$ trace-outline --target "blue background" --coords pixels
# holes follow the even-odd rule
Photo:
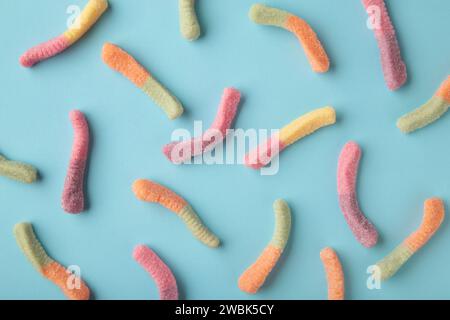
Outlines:
[[[264,2],[290,11],[306,19],[318,34],[332,61],[331,72],[320,75],[312,72],[301,47],[293,35],[281,29],[255,25],[247,17],[252,0],[198,1],[197,10],[203,33],[202,38],[192,43],[184,40],[179,33],[177,0],[110,0],[111,8],[85,38],[66,52],[31,69],[21,68],[17,59],[29,47],[59,34],[66,28],[66,9],[71,3],[83,7],[87,1],[76,0],[4,1],[0,2],[1,73],[0,84],[0,152],[10,158],[31,163],[38,168],[42,178],[37,184],[27,185],[0,178],[0,299],[65,299],[60,290],[36,272],[21,253],[12,234],[14,223],[30,220],[49,254],[65,265],[77,264],[97,299],[158,299],[157,287],[131,256],[133,246],[142,243],[151,246],[167,263],[176,275],[182,299],[327,299],[327,285],[318,252],[325,246],[335,247],[341,259],[346,277],[346,298],[351,299],[385,299],[450,298],[449,255],[450,233],[448,218],[432,241],[379,290],[368,290],[366,268],[387,254],[421,224],[423,200],[434,195],[450,201],[450,179],[449,116],[411,135],[404,135],[394,126],[398,117],[428,100],[450,71],[448,34],[450,2],[442,0],[413,1],[405,0],[387,1],[410,76],[407,85],[397,92],[390,92],[385,85],[379,60],[379,51],[372,32],[366,26],[367,15],[360,1],[308,0],[269,0]],[[203,120],[206,127],[213,120],[223,89],[229,85],[238,88],[244,95],[235,128],[278,128],[307,111],[327,105],[335,106],[338,116],[337,125],[322,130],[290,147],[281,156],[279,174],[265,177],[243,166],[175,166],[166,160],[160,151],[175,128],[193,129],[193,120]],[[348,139],[357,141],[363,150],[358,181],[359,198],[362,209],[378,228],[381,238],[377,247],[366,249],[355,240],[339,210],[336,192],[336,169],[339,152]],[[131,53],[177,95],[187,109],[185,116],[171,123],[141,91],[104,65],[100,57],[102,45],[107,41],[118,44]],[[78,216],[66,215],[59,204],[74,135],[67,115],[74,107],[86,113],[92,133],[92,149],[87,179],[88,211]],[[237,278],[253,262],[271,238],[274,222],[271,203],[279,197],[285,198],[292,207],[293,224],[290,242],[280,262],[260,292],[253,297],[238,290]],[[173,188],[189,201],[207,224],[224,242],[220,249],[212,250],[195,240],[176,216],[160,206],[137,201],[131,190],[132,182],[138,178],[151,178]]]

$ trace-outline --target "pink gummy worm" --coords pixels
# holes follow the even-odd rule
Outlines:
[[[62,206],[64,210],[69,213],[79,213],[83,211],[84,207],[84,177],[86,164],[88,155],[89,143],[89,129],[87,121],[83,113],[77,110],[75,110],[70,112],[70,117],[74,131],[74,139],[69,167],[66,177],[62,197]]]
[[[31,67],[37,63],[47,59],[56,55],[62,52],[70,46],[70,43],[64,35],[61,35],[48,41],[38,45],[28,50],[21,56],[19,60],[22,66],[27,67]]]
[[[361,157],[361,149],[355,142],[349,141],[343,148],[339,157],[337,175],[337,185],[340,207],[349,226],[358,241],[364,246],[369,248],[375,245],[378,239],[378,232],[370,221],[364,216],[359,207],[356,194],[356,181],[360,157]]]
[[[386,83],[390,90],[395,90],[401,87],[406,82],[407,76],[406,66],[402,58],[394,27],[393,26],[388,13],[384,0],[361,0],[367,11],[371,7],[379,8],[378,9],[381,15],[380,28],[374,28],[375,37],[376,37],[380,51],[383,71]]]
[[[179,164],[211,149],[219,143],[225,138],[227,131],[231,126],[236,114],[241,95],[239,91],[233,88],[225,88],[215,119],[210,128],[200,137],[196,137],[186,141],[176,142],[169,143],[163,147],[163,153],[171,162]]]
[[[255,169],[259,169],[265,166],[277,155],[286,147],[279,138],[277,134],[271,137],[262,143],[252,150],[245,156],[244,163],[246,166]]]
[[[133,253],[133,257],[151,276],[155,281],[159,290],[160,300],[178,300],[178,290],[175,277],[168,266],[161,260],[153,250],[144,245],[139,245],[135,247]]]

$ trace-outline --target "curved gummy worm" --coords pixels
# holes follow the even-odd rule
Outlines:
[[[71,157],[65,181],[62,197],[62,206],[64,210],[69,213],[81,213],[84,209],[84,180],[86,164],[89,150],[89,129],[87,121],[83,113],[77,110],[75,110],[70,112],[70,117],[74,131],[74,139]]]
[[[103,48],[102,55],[103,61],[111,68],[122,74],[143,91],[165,112],[168,118],[172,120],[181,116],[184,110],[181,104],[175,96],[174,96],[160,83],[141,65],[128,53],[114,44],[106,43]]]
[[[8,159],[1,155],[0,156],[0,175],[25,183],[34,183],[37,179],[37,170],[33,166],[19,162],[13,161]]]
[[[184,38],[190,41],[193,41],[199,38],[201,31],[197,16],[195,9],[195,0],[179,0],[179,6],[180,26],[180,30]]]
[[[407,81],[407,73],[406,66],[402,58],[394,27],[393,26],[386,7],[384,0],[361,0],[366,10],[370,14],[375,7],[380,16],[374,16],[375,19],[380,19],[380,21],[375,21],[375,25],[373,28],[378,44],[380,51],[382,67],[386,84],[390,90],[395,90],[401,87]]]
[[[160,258],[153,250],[144,245],[139,245],[134,248],[133,254],[133,258],[149,273],[156,283],[159,291],[160,300],[178,300],[178,290],[175,277],[174,276],[170,269]]]
[[[356,238],[362,245],[369,248],[375,245],[378,240],[378,233],[374,226],[365,216],[361,211],[358,202],[356,192],[356,182],[359,163],[361,155],[361,150],[357,143],[351,141],[344,146],[339,157],[337,173],[337,188],[340,207],[349,226]]]
[[[31,223],[20,223],[15,225],[13,232],[18,245],[30,262],[39,273],[59,287],[68,298],[72,300],[88,300],[90,295],[90,291],[86,284],[75,274],[73,274],[60,264],[48,256],[46,252],[34,233],[33,227]],[[80,286],[73,286],[75,281]]]
[[[20,63],[25,67],[31,67],[37,63],[59,54],[71,46],[81,38],[96,22],[108,8],[108,0],[90,0],[79,16],[71,27],[61,35],[26,51],[20,58]]]
[[[376,264],[379,269],[381,280],[386,280],[393,276],[409,259],[416,252],[427,243],[439,228],[444,219],[445,213],[444,202],[438,198],[429,198],[424,203],[424,210],[423,219],[419,229],[414,232],[409,236],[402,243],[383,259]]]
[[[249,14],[250,19],[257,24],[277,26],[286,29],[291,32],[294,33],[300,42],[312,67],[313,71],[320,73],[328,72],[330,64],[328,56],[316,34],[309,24],[302,19],[288,12],[260,4],[254,4],[251,8]]]
[[[184,222],[193,235],[201,242],[210,247],[218,247],[220,243],[219,239],[204,225],[196,213],[188,203],[183,198],[167,188],[150,180],[140,179],[135,181],[132,188],[137,198],[143,201],[158,203],[177,214]]]
[[[163,147],[163,152],[170,161],[177,164],[181,163],[208,150],[210,150],[225,138],[227,131],[230,127],[235,117],[240,99],[240,92],[233,88],[225,88],[222,98],[215,120],[209,129],[201,137],[197,137],[190,140],[179,142],[172,142]]]
[[[288,241],[291,227],[291,212],[287,203],[283,199],[278,199],[273,203],[273,208],[275,215],[275,229],[272,239],[269,244],[255,262],[248,268],[244,272],[240,277],[238,283],[239,288],[243,291],[250,294],[255,294],[264,283],[269,274],[275,266],[279,259]]]
[[[262,143],[256,148],[248,153],[245,157],[244,162],[246,166],[256,169],[266,166],[271,160],[274,157],[288,146],[308,135],[323,127],[331,125],[336,122],[336,115],[335,110],[331,107],[324,107],[312,111],[298,118],[281,129],[280,129],[279,133],[274,135],[266,141]]]
[[[397,126],[401,131],[405,133],[409,133],[426,126],[432,123],[437,120],[445,113],[446,113],[450,105],[450,76],[448,76],[446,80],[443,82],[438,90],[430,100],[420,107],[413,111],[401,117],[397,122]]]
[[[322,249],[320,253],[320,257],[323,263],[326,273],[328,285],[328,300],[344,300],[345,292],[345,288],[344,275],[340,261],[338,256],[332,248],[327,247]]]

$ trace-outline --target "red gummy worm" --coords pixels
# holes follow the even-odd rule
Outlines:
[[[378,240],[378,233],[374,226],[361,211],[358,203],[356,191],[356,181],[359,163],[361,155],[361,150],[358,144],[350,140],[343,148],[339,157],[337,175],[337,185],[339,201],[339,205],[350,228],[357,240],[364,246],[369,248],[375,245]]]
[[[144,245],[139,245],[135,247],[133,253],[133,257],[151,276],[155,281],[159,290],[160,300],[178,300],[178,290],[175,277],[168,266],[163,262],[153,250]]]
[[[31,67],[37,63],[57,55],[67,49],[71,45],[69,41],[64,35],[61,35],[37,46],[30,49],[20,57],[20,63],[25,67]]]
[[[407,75],[406,66],[402,58],[395,30],[388,13],[384,0],[361,0],[367,11],[372,7],[379,9],[381,19],[379,28],[374,28],[375,37],[376,37],[380,51],[382,66],[385,80],[387,85],[390,90],[395,90],[403,86],[407,79]]]
[[[87,121],[83,113],[77,110],[70,111],[70,117],[74,131],[74,139],[71,157],[65,181],[62,197],[62,206],[65,212],[72,213],[81,213],[84,209],[84,178],[89,146],[89,129]]]
[[[239,90],[232,88],[225,88],[223,94],[217,113],[216,118],[211,126],[202,136],[193,138],[194,139],[178,142],[173,142],[164,146],[163,151],[164,155],[172,162],[178,164],[186,161],[211,149],[224,139],[236,115],[241,96]]]

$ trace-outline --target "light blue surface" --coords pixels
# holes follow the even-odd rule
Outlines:
[[[42,180],[32,186],[0,178],[0,299],[65,299],[59,289],[38,275],[19,250],[12,234],[13,224],[30,220],[49,254],[65,265],[77,264],[97,299],[158,299],[156,285],[131,257],[133,246],[142,243],[149,245],[170,265],[178,280],[182,299],[326,299],[326,280],[318,252],[325,246],[333,246],[341,257],[346,277],[347,299],[386,299],[449,298],[450,232],[447,219],[432,241],[379,290],[368,290],[366,268],[380,259],[421,224],[423,200],[436,195],[450,202],[450,147],[450,114],[432,125],[406,137],[395,126],[396,118],[428,100],[450,71],[450,43],[448,39],[450,2],[441,0],[405,0],[387,1],[408,69],[409,83],[397,92],[389,92],[383,80],[376,41],[366,25],[367,16],[359,0],[273,0],[264,2],[290,11],[306,19],[318,34],[330,56],[333,70],[323,76],[313,73],[295,37],[283,30],[255,25],[246,17],[253,0],[198,1],[198,12],[203,32],[202,38],[194,43],[186,42],[179,34],[177,0],[110,0],[111,8],[85,38],[66,52],[31,69],[21,68],[17,59],[26,49],[63,31],[67,20],[66,8],[72,4],[84,6],[85,0],[2,0],[0,4],[1,71],[0,118],[0,152],[11,158],[31,163],[39,169]],[[235,126],[241,128],[278,128],[313,108],[331,105],[337,110],[338,124],[324,129],[292,146],[281,155],[279,174],[269,177],[242,166],[173,166],[160,152],[175,128],[192,129],[193,120],[205,120],[205,127],[213,120],[222,91],[225,86],[237,87],[245,96]],[[357,141],[363,149],[358,185],[359,198],[363,210],[380,231],[381,241],[372,249],[363,248],[353,237],[338,207],[336,188],[337,159],[342,146],[350,139]],[[99,57],[105,41],[116,43],[130,52],[176,94],[186,107],[186,116],[172,122],[141,92],[125,79],[105,66]],[[88,117],[93,138],[88,177],[89,210],[78,216],[64,214],[59,203],[70,154],[73,133],[67,113],[74,107],[84,111]],[[237,278],[252,263],[270,240],[274,223],[272,201],[283,197],[291,205],[293,217],[292,237],[282,259],[262,290],[256,296],[247,296],[237,288]],[[138,178],[151,178],[173,188],[189,201],[207,224],[223,241],[223,247],[213,251],[195,240],[176,216],[159,206],[138,201],[131,191],[131,183]]]

